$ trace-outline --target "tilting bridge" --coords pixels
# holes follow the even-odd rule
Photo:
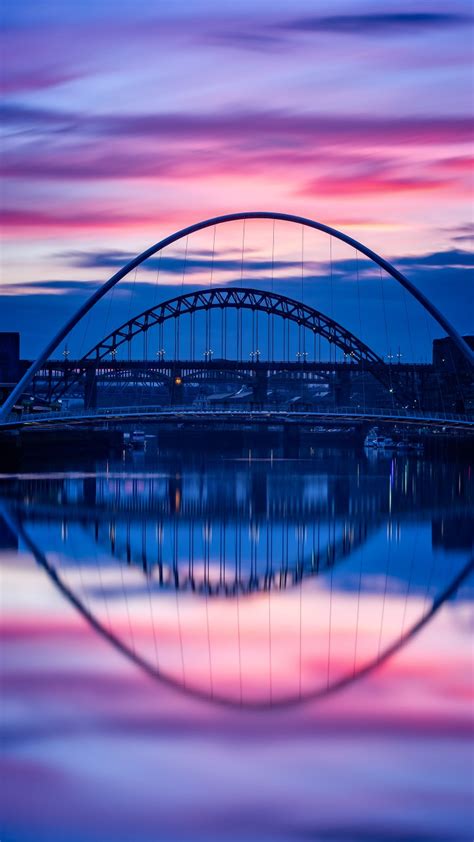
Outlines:
[[[244,408],[201,408],[192,406],[172,407],[137,405],[80,410],[26,413],[10,417],[0,423],[0,430],[31,428],[43,429],[68,426],[94,426],[99,423],[111,425],[138,421],[169,425],[195,425],[210,428],[214,426],[251,425],[265,426],[297,424],[310,427],[329,421],[353,424],[381,423],[406,425],[418,427],[441,428],[467,432],[474,431],[474,419],[453,413],[433,413],[401,409],[367,409],[352,407],[338,407],[317,410],[277,409],[271,405],[257,409],[251,406]]]
[[[306,218],[275,212],[246,212],[208,219],[172,234],[135,257],[92,294],[33,361],[0,408],[0,423],[9,427],[133,420],[141,416],[151,420],[182,423],[192,420],[226,423],[230,414],[193,406],[184,386],[200,381],[213,384],[231,377],[247,385],[251,380],[250,416],[242,410],[232,413],[232,423],[262,422],[262,408],[269,400],[269,385],[286,378],[295,381],[325,381],[326,396],[308,392],[310,415],[292,415],[294,422],[339,417],[447,426],[458,430],[471,428],[470,409],[474,394],[474,351],[445,317],[398,269],[366,246],[334,228]],[[302,300],[243,282],[245,225],[250,219],[288,222],[301,227],[301,299],[303,295],[304,253],[304,229],[319,231],[355,250],[356,260],[359,253],[387,275],[433,319],[452,346],[447,367],[440,370],[414,362],[401,364],[401,351],[395,365],[338,320]],[[66,348],[61,363],[51,357],[84,317],[125,278],[133,274],[140,265],[173,244],[183,240],[186,254],[190,234],[235,222],[243,223],[241,283],[212,284],[215,240],[210,261],[210,287],[184,292],[184,263],[181,293],[139,311],[108,332],[77,360],[70,359]],[[44,414],[29,418],[18,412],[25,395],[38,395],[49,405],[73,397],[76,403],[82,388],[84,412]],[[110,410],[99,406],[98,385],[108,379],[113,385],[133,383],[143,399],[143,406],[126,399],[126,388],[122,389],[121,409],[109,398]],[[267,420],[286,420],[282,393],[275,395]],[[167,385],[171,413],[151,395],[158,397],[160,383]],[[360,311],[358,332],[372,335],[370,323],[364,331]],[[360,294],[359,275],[356,267],[357,290]],[[370,307],[363,317],[370,322]],[[275,263],[273,246],[270,266]],[[387,315],[383,291],[384,319]],[[435,390],[437,403],[431,399]]]

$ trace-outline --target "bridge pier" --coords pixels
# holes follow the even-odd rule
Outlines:
[[[87,368],[85,376],[84,395],[84,405],[85,409],[93,409],[97,408],[97,378],[95,365]]]
[[[349,405],[351,397],[351,373],[348,371],[336,371],[334,377],[333,383],[334,395],[334,403],[336,407],[347,406]]]
[[[253,398],[253,404],[263,405],[267,402],[268,390],[268,376],[266,368],[263,364],[261,369],[259,366],[255,371],[252,384]]]
[[[170,403],[173,405],[179,405],[183,403],[184,395],[184,386],[182,372],[180,368],[173,367],[171,372]]]

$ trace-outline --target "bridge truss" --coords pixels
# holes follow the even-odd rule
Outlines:
[[[86,368],[93,362],[97,368],[106,361],[118,362],[119,349],[127,345],[131,364],[131,342],[141,334],[146,335],[155,327],[161,329],[165,322],[189,317],[189,345],[193,362],[195,358],[195,336],[194,315],[199,312],[243,310],[275,316],[294,324],[314,337],[322,337],[329,345],[341,350],[346,362],[372,375],[402,403],[413,405],[413,397],[402,390],[390,367],[379,355],[347,329],[326,315],[304,303],[276,293],[245,288],[230,287],[196,291],[167,300],[136,315],[112,331],[89,350],[75,365],[75,370],[68,379],[55,383],[49,397],[61,398],[77,383]],[[191,361],[179,362],[179,340],[175,340],[175,349],[178,353],[174,364],[181,369],[227,370],[232,369],[246,367],[242,358],[242,340],[237,337],[236,361],[221,360],[212,364],[212,358],[207,359],[208,365],[195,366]],[[281,370],[294,369],[296,374],[303,366],[309,371],[302,353],[301,362],[294,365],[289,359],[276,365]],[[268,331],[269,352],[267,356],[275,357],[274,338]],[[258,358],[253,370],[263,369]],[[159,348],[163,345],[162,334],[158,341]],[[267,362],[266,368],[273,371],[272,365]],[[319,369],[324,372],[324,365]]]
[[[418,409],[422,403],[415,377],[411,384],[398,376],[402,370],[386,360],[339,320],[305,303],[285,295],[240,284],[212,285],[212,268],[214,264],[215,232],[218,226],[239,222],[243,224],[242,251],[241,258],[243,271],[245,226],[249,220],[267,220],[291,223],[301,227],[301,276],[303,285],[304,258],[303,249],[305,228],[321,232],[355,250],[356,260],[359,253],[385,272],[435,320],[452,342],[462,366],[461,375],[456,361],[453,372],[458,384],[457,392],[461,393],[465,384],[473,391],[474,352],[444,316],[403,274],[374,251],[340,231],[313,220],[289,214],[259,211],[230,214],[202,221],[166,237],[128,262],[92,295],[67,322],[37,357],[0,408],[0,420],[4,421],[38,373],[44,384],[44,370],[48,368],[50,383],[48,398],[59,398],[73,391],[80,378],[89,377],[89,397],[94,392],[97,372],[102,364],[102,373],[112,371],[108,364],[119,361],[119,356],[125,348],[130,363],[134,362],[132,348],[137,337],[143,337],[145,359],[147,352],[148,337],[156,329],[159,336],[167,323],[175,322],[174,360],[177,368],[169,374],[181,386],[180,325],[189,318],[188,362],[194,361],[196,336],[199,332],[194,321],[200,312],[210,318],[211,311],[216,310],[221,312],[222,350],[222,369],[228,372],[231,356],[228,352],[229,337],[226,322],[226,314],[234,312],[241,321],[243,313],[250,313],[255,319],[256,340],[251,351],[252,362],[264,362],[258,339],[258,314],[266,314],[272,322],[272,331],[268,330],[267,363],[290,361],[289,325],[293,325],[304,340],[296,355],[298,362],[305,364],[309,362],[305,342],[308,334],[313,336],[315,350],[313,363],[322,361],[316,358],[316,341],[323,342],[331,349],[338,352],[353,374],[357,367],[365,378],[366,373],[377,380],[390,397],[389,404]],[[210,288],[181,294],[139,312],[109,332],[72,366],[58,367],[58,373],[68,374],[55,380],[49,361],[54,351],[88,313],[125,278],[151,257],[159,255],[169,246],[180,241],[185,243],[185,262],[189,236],[207,228],[214,228],[214,245],[209,257],[211,269]],[[286,352],[284,330],[278,356],[273,343],[273,318],[287,326]],[[242,322],[237,329],[237,345],[234,362],[243,363]],[[455,402],[444,405],[443,384],[437,386],[443,405],[435,408],[451,411]],[[207,340],[204,354],[206,362],[211,363],[214,352]],[[164,362],[164,346],[158,342],[158,360]],[[274,255],[272,250],[271,266],[273,273]],[[161,382],[167,378],[163,369]],[[463,398],[456,401],[460,405],[465,403]],[[359,285],[357,268],[357,290]]]

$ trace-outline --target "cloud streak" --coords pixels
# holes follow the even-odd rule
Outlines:
[[[309,33],[331,33],[337,35],[348,35],[386,37],[397,35],[415,34],[428,31],[443,30],[447,27],[460,26],[471,21],[470,16],[464,14],[444,12],[386,12],[354,15],[340,14],[325,16],[311,16],[299,18],[280,25],[283,30]]]
[[[177,275],[181,278],[184,269],[191,274],[209,270],[212,264],[215,271],[221,271],[240,274],[242,267],[242,256],[231,258],[217,254],[214,258],[211,253],[200,256],[188,255],[186,259],[168,254],[165,249],[161,257],[151,257],[143,264],[143,268],[153,272],[158,271]],[[394,258],[398,265],[414,267],[460,268],[474,267],[474,253],[458,249],[452,249],[446,251],[414,256]],[[113,251],[83,252],[77,251],[61,253],[58,257],[73,266],[88,269],[119,269],[135,256],[130,252]],[[290,270],[296,274],[301,268],[301,260],[290,260],[252,259],[244,258],[244,272],[267,273],[274,269],[275,273]],[[355,259],[348,260],[337,259],[332,261],[332,270],[353,273],[361,268]],[[329,261],[310,261],[305,262],[306,271],[317,269],[325,274],[330,271]]]
[[[186,111],[123,113],[114,112],[104,115],[26,107],[12,104],[3,107],[0,113],[5,126],[31,128],[56,131],[75,128],[81,135],[108,138],[124,137],[185,140],[238,141],[246,147],[259,137],[269,139],[273,147],[283,140],[307,139],[334,144],[343,144],[349,139],[359,143],[391,146],[399,143],[430,144],[471,142],[474,121],[469,115],[423,116],[376,116],[361,114],[336,115],[322,112],[305,113],[289,109],[243,109],[230,111],[222,110],[213,113]]]
[[[367,196],[375,194],[414,193],[429,191],[439,191],[454,187],[455,181],[448,179],[438,179],[418,177],[386,176],[375,175],[367,177],[362,175],[348,176],[342,177],[324,177],[310,183],[301,191],[303,195],[312,197],[331,196]]]
[[[130,209],[128,213],[122,213],[110,208],[97,209],[93,207],[78,207],[73,211],[67,202],[64,206],[50,210],[4,206],[0,211],[0,226],[15,232],[48,231],[63,231],[67,233],[74,231],[87,231],[100,229],[102,231],[145,226],[164,221],[170,222],[173,218],[173,214],[159,215],[151,212],[145,213]]]

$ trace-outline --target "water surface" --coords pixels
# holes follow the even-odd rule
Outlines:
[[[127,452],[113,460],[75,460],[58,470],[51,464],[0,478],[0,538],[3,575],[5,778],[5,838],[22,840],[291,839],[470,839],[472,816],[472,665],[469,641],[472,629],[473,499],[472,467],[465,462],[427,460],[420,455],[384,455],[348,450],[306,448],[294,453],[257,448],[230,451],[161,449],[150,439],[145,453]]]

